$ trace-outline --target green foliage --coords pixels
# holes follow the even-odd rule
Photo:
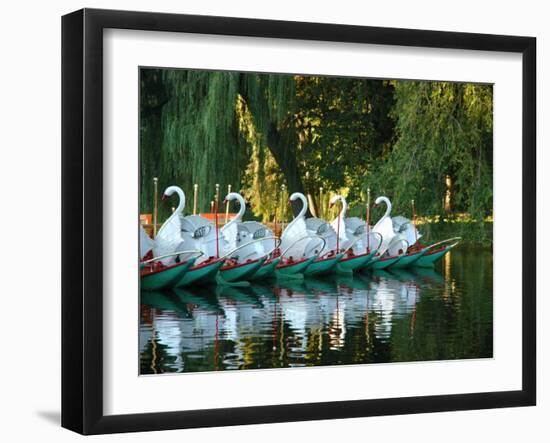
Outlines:
[[[392,112],[396,120],[395,142],[390,150],[379,158],[376,169],[368,177],[377,193],[386,194],[392,201],[396,212],[411,213],[411,199],[414,199],[418,213],[425,215],[443,214],[445,210],[444,199],[448,189],[450,193],[450,208],[452,212],[467,212],[481,222],[486,215],[492,215],[492,86],[460,83],[399,81],[395,83],[396,104]]]

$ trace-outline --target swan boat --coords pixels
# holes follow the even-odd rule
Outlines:
[[[342,203],[342,207],[337,217],[331,224],[332,228],[336,231],[339,239],[338,249],[344,251],[345,254],[336,265],[335,269],[337,274],[350,274],[356,271],[366,268],[376,255],[382,242],[382,236],[378,233],[371,231],[366,222],[357,217],[345,217],[348,206],[344,197],[340,195],[335,195],[330,199],[329,206],[331,207],[339,201]]]
[[[406,239],[394,231],[393,224],[391,217],[391,212],[392,206],[390,200],[384,196],[380,196],[375,201],[375,207],[385,202],[386,206],[386,211],[379,221],[372,228],[373,232],[377,233],[382,237],[382,241],[378,249],[378,253],[369,264],[368,267],[375,270],[380,270],[388,268],[396,264],[406,253],[409,245]]]
[[[197,215],[184,216],[183,211],[185,207],[185,195],[181,188],[174,186],[169,186],[164,193],[162,199],[166,200],[176,193],[179,199],[177,208],[163,226],[167,226],[167,231],[161,234],[162,228],[156,237],[166,238],[172,241],[171,249],[195,251],[198,256],[195,262],[179,280],[173,287],[182,287],[192,285],[206,284],[214,282],[217,274],[224,261],[216,256],[216,235],[214,225],[206,219]]]
[[[289,224],[281,236],[281,262],[276,269],[277,276],[284,277],[302,275],[310,276],[329,273],[343,255],[337,253],[334,249],[336,245],[336,234],[326,222],[317,218],[305,218],[308,206],[306,197],[300,193],[294,193],[289,197],[289,202],[299,200],[303,203],[299,213]],[[322,256],[323,251],[328,251]]]
[[[386,211],[384,215],[377,223],[372,230],[381,234],[383,240],[377,261],[371,262],[370,267],[373,269],[393,269],[406,268],[414,266],[423,267],[431,267],[438,260],[453,248],[460,243],[461,237],[455,237],[427,246],[422,246],[420,242],[421,235],[410,220],[402,216],[390,217],[392,206],[390,200],[384,196],[376,198],[376,204],[386,203]]]
[[[160,230],[161,237],[157,241],[150,238],[140,224],[139,230],[140,232],[140,285],[142,290],[155,290],[171,288],[186,274],[196,261],[195,255],[196,251],[187,251],[181,250],[163,253],[173,248],[177,249],[181,247],[181,242],[170,246],[164,242],[166,230]]]
[[[226,263],[220,269],[217,282],[224,283],[242,281],[268,277],[273,274],[279,261],[279,257],[274,257],[273,254],[277,247],[277,240],[270,229],[260,223],[254,221],[242,222],[246,207],[246,203],[243,197],[237,193],[229,193],[225,198],[224,203],[235,200],[239,201],[239,209],[237,215],[233,218],[219,231],[224,240],[222,249]]]

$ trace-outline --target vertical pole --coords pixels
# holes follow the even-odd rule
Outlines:
[[[154,195],[153,216],[153,238],[155,238],[157,233],[157,226],[158,220],[157,222],[158,212],[158,178],[154,176],[153,180],[154,188]]]
[[[286,206],[285,191],[286,187],[283,183],[281,186],[281,204],[282,208],[281,215],[281,235],[284,230],[284,226],[286,213]]]
[[[277,208],[275,208],[275,212],[273,220],[273,227],[274,247],[274,251],[272,256],[275,257],[277,254]]]
[[[367,190],[367,198],[366,217],[367,237],[367,252],[371,253],[370,252],[370,201],[371,199],[370,186]]]
[[[225,222],[223,223],[227,224],[228,220],[229,210],[229,199],[226,203],[225,214]],[[227,194],[231,193],[231,184],[229,184],[227,189]]]
[[[323,218],[323,197],[323,187],[320,187],[319,192],[319,218]]]
[[[418,236],[416,226],[416,221],[415,202],[413,198],[411,202],[412,206],[412,219],[415,236],[415,245],[418,241]]]
[[[215,200],[214,208],[215,216],[216,240],[216,258],[219,258],[219,235],[218,214],[219,192],[219,183],[214,186],[216,187]]]
[[[336,252],[337,254],[339,253],[339,249],[340,231],[340,227],[341,209],[338,213],[337,224],[337,231],[336,248]]]
[[[198,193],[198,189],[199,185],[198,184],[194,184],[193,189],[194,187],[194,196],[193,211],[193,215],[196,215],[197,213],[197,207]]]

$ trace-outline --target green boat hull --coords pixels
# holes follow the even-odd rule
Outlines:
[[[407,254],[401,257],[401,259],[395,263],[389,266],[389,268],[394,269],[406,268],[410,266],[414,265],[414,263],[422,257],[425,252],[425,250],[424,250],[411,254]]]
[[[311,258],[298,262],[291,265],[277,266],[275,270],[275,274],[277,278],[303,278],[303,274],[310,264],[314,261],[316,257],[309,257]]]
[[[404,256],[397,256],[399,257],[381,258],[372,263],[369,267],[371,269],[376,270],[380,270],[385,269],[397,263]]]
[[[445,249],[432,253],[425,254],[412,264],[417,267],[432,267],[436,261],[443,257],[452,247],[446,247]]]
[[[304,275],[309,277],[333,273],[333,269],[343,256],[345,254],[339,254],[327,259],[318,259],[310,264],[305,271]]]
[[[362,268],[359,270],[361,271],[369,269],[371,269],[373,264],[379,261],[381,257],[378,255],[377,257],[376,255],[372,257],[371,258],[367,264]]]
[[[251,280],[260,280],[268,278],[274,275],[276,268],[280,261],[280,258],[276,258],[266,263],[268,264],[264,263],[260,268],[251,278]]]
[[[206,284],[215,282],[216,276],[220,268],[223,266],[224,262],[223,260],[219,260],[206,264],[200,264],[189,269],[181,279],[176,285],[176,287],[182,287],[186,286],[195,285]]]
[[[335,271],[337,274],[342,275],[351,274],[355,271],[363,268],[367,266],[373,256],[375,255],[376,251],[348,258],[343,258],[336,264]]]
[[[221,284],[235,282],[246,281],[250,279],[261,267],[265,260],[263,258],[254,261],[224,268],[220,268],[216,281]]]
[[[196,259],[194,258],[180,264],[174,265],[162,270],[149,274],[141,275],[141,289],[149,291],[154,290],[166,289],[174,287],[187,271],[194,263]]]

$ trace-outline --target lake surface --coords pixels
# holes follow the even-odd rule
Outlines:
[[[348,277],[335,277],[299,280],[271,280],[243,288],[222,286],[187,288],[164,292],[141,292],[140,344],[140,374],[334,365],[478,358],[493,357],[493,294],[492,251],[488,249],[466,249],[460,247],[445,256],[433,269],[413,268],[405,270],[367,272]]]

